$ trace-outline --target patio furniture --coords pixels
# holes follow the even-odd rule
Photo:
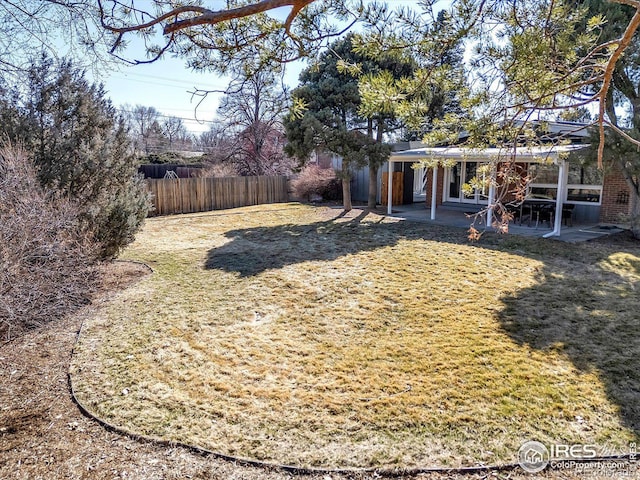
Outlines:
[[[535,227],[536,229],[541,221],[549,221],[550,225],[552,225],[555,211],[555,201],[544,199],[526,199],[521,206],[522,212],[521,210],[520,225],[525,217],[527,220],[527,226],[531,227],[532,220],[535,220]]]
[[[540,206],[537,213],[536,224],[537,229],[539,222],[544,222],[549,221],[549,227],[552,227],[554,222],[555,206],[555,202],[553,203],[545,203]]]
[[[569,226],[573,226],[573,214],[575,206],[575,204],[563,204],[562,209],[562,218],[564,222],[564,224]]]
[[[518,220],[520,220],[520,225],[521,223],[522,211],[522,205],[507,204],[506,203],[505,208],[509,214],[510,213],[513,217],[514,222]]]

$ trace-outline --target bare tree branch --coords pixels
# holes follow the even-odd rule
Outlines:
[[[101,23],[104,28],[119,35],[118,42],[120,42],[124,33],[141,31],[162,23],[171,18],[175,21],[165,24],[162,31],[166,35],[200,25],[214,25],[225,21],[247,17],[273,10],[282,7],[291,6],[292,9],[285,23],[285,29],[288,34],[292,22],[302,9],[317,0],[263,0],[256,3],[226,10],[219,10],[215,11],[202,7],[191,5],[175,8],[154,18],[150,21],[129,26],[116,26],[108,24],[105,20],[106,16],[102,0],[97,0],[101,16]],[[179,20],[179,17],[184,14],[196,14],[198,15]]]
[[[635,145],[640,147],[640,140],[635,139],[619,127],[614,123],[606,119],[601,122],[598,122],[599,125],[606,125],[613,129],[617,133],[631,143]],[[603,140],[600,140],[600,145],[603,145]]]
[[[282,7],[288,6],[292,6],[292,11],[286,23],[290,25],[292,21],[303,8],[316,0],[263,0],[256,3],[232,9],[219,11],[210,11],[203,13],[199,16],[177,21],[177,15],[182,12],[176,12],[176,22],[165,26],[164,33],[166,34],[198,25],[212,25],[233,19],[242,18],[262,13]]]

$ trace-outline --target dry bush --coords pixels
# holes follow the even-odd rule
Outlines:
[[[211,163],[206,166],[203,170],[201,176],[206,178],[219,177],[232,177],[239,176],[237,169],[234,164],[228,162],[226,163]]]
[[[93,253],[97,250],[96,246],[81,229],[78,219],[78,210],[74,204],[65,199],[53,196],[41,187],[32,163],[25,152],[16,148],[5,146],[0,149],[0,336],[9,339],[29,328],[33,328],[60,317],[88,302],[97,279]]]
[[[341,192],[341,185],[333,169],[323,169],[315,165],[307,165],[291,183],[293,193],[296,198],[303,199],[311,201],[314,196],[318,196],[325,200],[339,200]]]

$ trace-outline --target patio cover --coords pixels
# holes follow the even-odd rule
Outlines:
[[[514,156],[513,149],[493,148],[480,149],[456,147],[439,147],[411,149],[392,153],[388,162],[389,179],[392,179],[393,164],[400,162],[417,162],[421,160],[443,160],[487,162],[504,158],[514,158],[515,161],[525,163],[538,163],[550,160],[559,166],[554,230],[543,237],[560,236],[562,217],[562,205],[566,187],[565,179],[566,162],[563,155],[588,147],[588,145],[581,145],[567,145],[543,147],[516,147]],[[435,221],[437,193],[437,168],[433,168],[432,183],[431,212],[431,219]],[[487,225],[491,225],[495,188],[491,183],[489,190]],[[388,180],[388,194],[387,212],[390,216],[392,212],[392,182]]]

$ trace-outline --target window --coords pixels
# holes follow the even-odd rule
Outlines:
[[[601,204],[603,177],[602,172],[597,169],[595,165],[583,165],[579,163],[569,163],[567,170],[567,193],[564,202],[576,204]],[[530,164],[528,170],[532,180],[529,186],[529,196],[532,198],[557,199],[558,166],[543,164]]]
[[[585,185],[602,185],[603,180],[602,172],[597,169],[595,165],[568,164],[568,184]]]
[[[600,203],[601,189],[595,189],[569,188],[567,195],[567,201],[572,203],[579,202]]]
[[[558,165],[538,164],[530,164],[528,168],[528,174],[531,176],[532,180],[529,186],[529,197],[536,199],[544,199],[555,200],[557,197],[558,169]]]
[[[538,184],[550,184],[557,185],[558,177],[558,165],[538,164],[533,163],[529,165],[528,172],[532,178],[532,182]]]
[[[597,169],[596,165],[583,165],[579,163],[568,163],[567,190],[567,196],[566,201],[569,203],[579,203],[600,204],[601,202],[603,179],[602,171]]]
[[[557,197],[557,188],[548,186],[532,186],[529,190],[529,198],[538,199],[548,199],[555,200]]]

